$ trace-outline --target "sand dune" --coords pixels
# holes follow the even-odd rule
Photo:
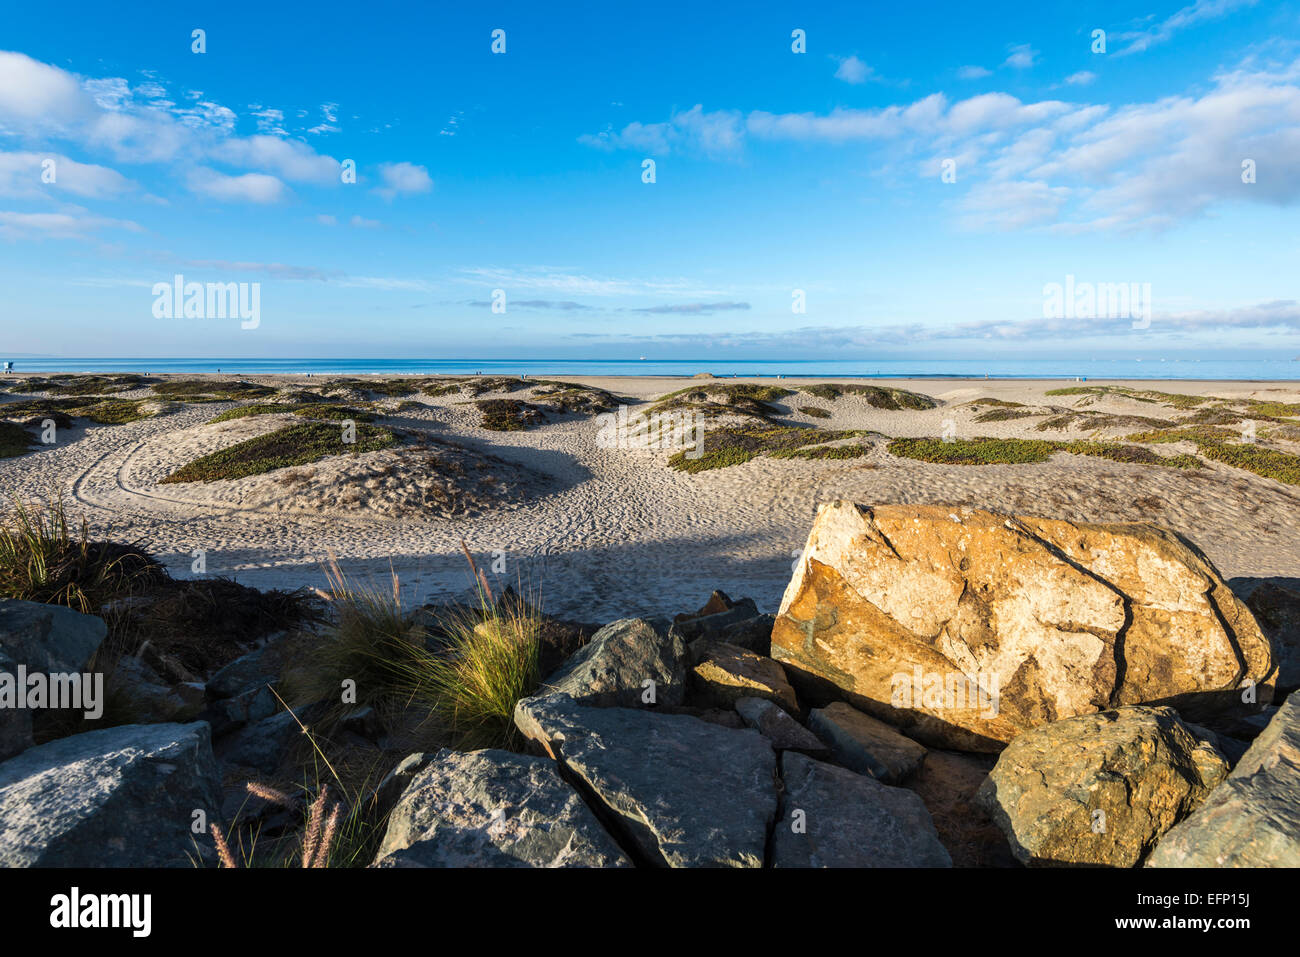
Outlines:
[[[188,574],[194,550],[205,550],[208,571],[259,586],[320,585],[322,564],[332,552],[356,574],[386,578],[391,564],[416,601],[463,593],[468,581],[461,540],[489,567],[497,554],[497,577],[540,591],[548,612],[590,621],[696,606],[714,587],[755,598],[763,609],[774,611],[818,503],[842,497],[869,503],[954,503],[1074,520],[1158,522],[1190,537],[1229,578],[1300,577],[1300,489],[1214,462],[1192,471],[1060,454],[1044,464],[975,466],[939,465],[890,456],[880,441],[862,458],[835,460],[757,458],[740,465],[692,474],[667,468],[667,451],[600,448],[591,416],[560,416],[530,431],[498,432],[481,429],[477,410],[462,396],[419,396],[383,424],[458,443],[465,466],[484,461],[496,489],[452,508],[438,497],[439,469],[405,451],[382,450],[230,481],[160,485],[160,479],[194,458],[277,428],[292,416],[257,416],[208,425],[213,415],[237,403],[184,404],[172,412],[126,425],[77,427],[60,432],[60,443],[0,462],[5,497],[33,498],[59,494],[100,533],[142,541],[178,575]],[[979,436],[1076,439],[1124,432],[1035,431],[1042,417],[977,422],[969,401],[985,397],[1032,406],[1087,409],[1119,415],[1170,418],[1170,409],[1119,395],[1087,400],[1043,395],[1061,382],[958,380],[870,381],[922,393],[939,400],[936,409],[891,411],[874,408],[857,396],[777,402],[782,422],[872,431],[895,437]],[[1231,398],[1300,402],[1300,387],[1285,383],[1091,383]],[[568,377],[639,403],[698,382],[674,379]],[[322,380],[296,376],[250,376],[244,381],[313,388]],[[804,404],[825,408],[832,417],[818,420],[795,410]],[[1160,448],[1165,455],[1192,449],[1181,444]],[[805,380],[764,380],[794,388]]]

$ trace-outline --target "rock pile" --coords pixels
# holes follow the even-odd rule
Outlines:
[[[1272,692],[1293,682],[1298,617],[1285,588],[1260,589],[1243,605],[1199,550],[1171,533],[1145,525],[1081,525],[967,509],[837,503],[822,507],[777,616],[717,591],[694,613],[593,625],[547,622],[544,680],[514,708],[513,725],[526,752],[433,750],[408,755],[371,795],[383,837],[361,861],[377,867],[713,867],[1300,866],[1300,690],[1277,709]],[[189,866],[213,859],[195,821],[231,819],[244,810],[223,805],[222,781],[238,774],[271,775],[301,739],[297,722],[269,692],[281,664],[269,646],[257,649],[183,689],[142,671],[133,687],[145,689],[155,721],[54,737],[22,709],[0,708],[0,866]],[[56,607],[4,600],[0,605],[0,692],[19,670],[75,672],[89,667],[105,635],[103,621]],[[385,733],[372,708],[358,708],[338,720],[340,739],[366,745]]]

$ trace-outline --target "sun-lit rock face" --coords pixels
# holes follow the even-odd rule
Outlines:
[[[1268,640],[1204,555],[1178,536],[1152,525],[1072,523],[945,506],[868,506],[839,501],[821,506],[772,631],[772,653],[812,694],[843,698],[937,746],[996,751],[1019,733],[1048,722],[1134,703],[1171,703],[1192,720],[1244,716],[1270,700],[1276,670]]]

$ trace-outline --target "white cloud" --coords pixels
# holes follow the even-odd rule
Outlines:
[[[338,182],[341,164],[333,158],[319,154],[305,143],[267,135],[256,135],[242,138],[230,138],[216,145],[211,151],[213,158],[236,166],[268,170],[290,181],[314,183],[323,185]]]
[[[251,115],[255,118],[259,132],[279,136],[287,135],[283,126],[284,120],[284,114],[280,110],[268,108],[264,109],[254,107],[255,111]]]
[[[477,267],[463,269],[462,273],[468,281],[494,288],[533,290],[572,295],[602,297],[613,296],[674,294],[695,298],[725,295],[730,291],[711,288],[701,288],[693,282],[683,279],[638,279],[588,275],[560,267],[535,266],[524,268]]]
[[[957,75],[959,79],[966,80],[972,80],[984,78],[992,75],[992,71],[977,65],[969,65],[961,67],[957,71]]]
[[[1184,7],[1154,26],[1144,30],[1119,33],[1115,38],[1128,44],[1115,52],[1116,57],[1143,52],[1151,47],[1169,40],[1175,33],[1208,20],[1219,18],[1244,7],[1253,6],[1257,0],[1196,0],[1196,2]]]
[[[58,68],[41,63],[20,53],[0,51],[0,124],[14,132],[30,125],[37,128],[63,126],[81,119],[91,112],[94,105],[75,77]]]
[[[952,102],[938,92],[912,102],[872,109],[834,109],[827,113],[714,112],[689,111],[701,121],[726,118],[728,152],[740,152],[746,138],[832,144],[891,144],[876,157],[886,168],[900,156],[914,157],[918,175],[935,178],[941,158],[958,160],[962,200],[952,206],[962,226],[999,229],[1046,228],[1061,231],[1161,228],[1202,214],[1218,203],[1249,202],[1289,205],[1300,201],[1300,59],[1282,68],[1244,67],[1213,77],[1210,89],[1197,95],[1174,96],[1119,107],[1052,100],[1025,102],[1004,92],[987,93]],[[667,149],[686,143],[681,113],[665,124],[629,124],[622,132],[583,139],[603,148],[645,148],[658,141]],[[1241,182],[1241,165],[1247,158],[1256,161],[1257,182]]]
[[[579,136],[579,142],[607,150],[624,149],[656,155],[666,155],[673,152],[694,153],[716,158],[737,153],[741,148],[743,139],[742,116],[738,111],[705,112],[701,104],[697,104],[689,110],[676,112],[667,122],[650,124],[630,123],[619,132],[606,131],[599,134]]]
[[[11,239],[53,238],[68,239],[85,239],[97,231],[110,228],[138,232],[144,231],[139,225],[130,221],[95,216],[78,207],[69,207],[62,211],[53,213],[31,213],[8,211],[0,211],[0,237]]]
[[[384,185],[376,189],[376,193],[389,200],[401,195],[414,195],[429,192],[433,187],[433,181],[425,167],[406,162],[380,164],[378,168],[380,177]]]
[[[195,193],[219,200],[265,204],[278,203],[286,197],[288,191],[284,183],[273,175],[250,173],[234,176],[227,175],[208,168],[199,168],[192,171],[189,178],[189,186]]]
[[[371,229],[378,228],[382,225],[379,220],[366,219],[358,214],[354,214],[349,221],[349,225],[355,228],[364,228]]]
[[[1089,71],[1084,70],[1076,72],[1065,78],[1065,83],[1069,85],[1088,85],[1095,81],[1097,75]]]
[[[855,85],[864,83],[874,71],[862,60],[856,54],[845,58],[837,58],[839,65],[834,75],[836,79]]]
[[[153,76],[134,87],[120,77],[82,77],[16,52],[0,51],[0,132],[19,138],[30,151],[56,137],[92,152],[107,153],[116,163],[165,165],[182,185],[208,197],[268,203],[284,195],[284,181],[325,186],[339,184],[339,161],[284,135],[284,112],[256,105],[248,107],[260,132],[251,136],[237,136],[238,115],[195,89],[186,91],[179,105],[168,99],[166,88]],[[102,195],[111,178],[90,165],[77,171],[88,195]],[[338,105],[329,102],[320,107],[327,124],[338,120]],[[395,193],[420,189],[417,181],[405,180],[388,187]],[[240,172],[218,171],[211,167],[231,167]],[[417,171],[411,164],[389,164]]]
[[[85,198],[112,198],[134,191],[137,185],[113,169],[97,165],[80,163],[60,154],[27,152],[0,152],[0,196],[31,198],[55,195],[64,191]],[[55,182],[45,182],[47,167]]]
[[[327,214],[318,214],[314,219],[319,224],[329,226],[337,225],[337,220],[335,216]]]
[[[1003,64],[1014,69],[1027,69],[1034,66],[1039,52],[1035,50],[1028,44],[1022,44],[1011,47],[1011,51]]]

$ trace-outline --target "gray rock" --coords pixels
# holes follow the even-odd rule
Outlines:
[[[227,664],[211,676],[207,683],[207,688],[210,696],[215,699],[229,698],[274,682],[276,677],[267,660],[267,646],[263,646]]]
[[[209,838],[191,833],[195,810],[202,810],[209,820],[215,819],[220,800],[220,776],[211,749],[207,724],[199,722],[188,724],[125,725],[62,738],[31,749],[0,765],[0,867],[189,867],[194,857],[211,847]]]
[[[770,656],[772,630],[775,623],[775,614],[762,614],[735,622],[720,629],[716,640],[741,647],[764,656]],[[710,641],[707,636],[700,641]]]
[[[797,751],[819,758],[828,756],[830,751],[826,744],[783,709],[772,701],[764,698],[745,697],[736,701],[735,708],[746,724],[767,737],[775,749]]]
[[[763,864],[767,832],[776,812],[775,755],[769,742],[756,731],[729,729],[685,715],[621,708],[596,708],[580,705],[564,694],[520,700],[514,718],[520,730],[562,764],[568,779],[573,780],[620,833],[624,847],[635,847],[644,860],[660,867],[759,867]]]
[[[108,630],[101,618],[80,614],[66,607],[7,599],[0,601],[0,649],[17,665],[25,665],[29,671],[52,672],[81,672],[98,649]]]
[[[708,645],[703,651],[689,676],[689,685],[693,701],[698,704],[717,707],[733,707],[736,701],[743,697],[758,697],[770,699],[792,713],[798,713],[799,705],[795,692],[787,679],[784,669],[778,662],[734,645],[719,642]]]
[[[772,865],[777,868],[918,867],[951,867],[951,859],[938,836],[922,799],[911,791],[885,785],[871,777],[787,751],[780,756],[784,782],[780,816],[773,833]]]
[[[1076,716],[1034,728],[1011,740],[978,792],[977,800],[1004,832],[1015,856],[1025,864],[1073,864],[1136,867],[1170,828],[1193,812],[1228,774],[1227,762],[1211,743],[1198,739],[1170,707],[1131,706],[1100,713]]]
[[[889,725],[842,702],[835,702],[822,709],[814,709],[809,716],[809,728],[830,746],[835,761],[856,772],[870,775],[886,783],[897,783],[917,769],[927,750]]]
[[[379,820],[390,812],[417,774],[436,756],[430,753],[417,752],[408,755],[391,771],[385,776],[367,798],[367,812],[372,819]]]
[[[624,867],[632,865],[573,788],[561,779],[552,761],[494,749],[467,753],[443,749],[413,777],[391,813],[386,833],[373,865],[377,867]]]
[[[275,773],[301,734],[301,729],[291,713],[284,711],[246,726],[230,734],[217,743],[217,756],[224,764],[252,769],[269,775]]]
[[[0,708],[0,763],[34,745],[33,735],[32,714],[28,708]],[[17,665],[0,648],[0,672],[17,676]]]
[[[1197,811],[1167,832],[1147,861],[1149,867],[1300,867],[1300,690],[1291,695],[1262,734],[1258,736],[1224,783],[1214,790]]]
[[[1250,595],[1246,602],[1264,632],[1270,639],[1278,667],[1277,690],[1284,694],[1300,687],[1300,591],[1285,586],[1276,581],[1268,581],[1258,586]]]
[[[164,722],[185,723],[196,719],[204,709],[205,689],[203,683],[185,682],[169,685],[145,662],[135,657],[125,657],[118,660],[112,671],[112,681],[119,692],[126,695],[135,710],[135,715],[140,723],[155,723]]]
[[[759,617],[759,612],[753,599],[745,598],[733,603],[727,610],[701,616],[679,618],[674,625],[687,643],[703,638],[722,640],[722,632],[734,626]]]
[[[378,714],[373,707],[367,705],[354,708],[339,718],[338,730],[353,733],[366,740],[374,741],[383,735],[384,725]]]
[[[654,681],[655,704],[672,706],[681,704],[684,698],[686,675],[686,648],[667,618],[623,619],[609,624],[599,630],[587,645],[578,651],[544,682],[542,693],[568,694],[577,702],[603,707],[645,707],[646,681]]]
[[[255,685],[250,688],[231,697],[211,702],[200,715],[201,720],[207,720],[212,726],[214,736],[218,738],[246,725],[258,722],[277,713],[281,707],[268,685]]]
[[[16,676],[21,665],[29,673],[82,673],[104,639],[107,629],[101,618],[77,613],[67,607],[6,599],[0,601],[0,672]],[[27,708],[0,708],[0,762],[33,746],[33,715]]]

